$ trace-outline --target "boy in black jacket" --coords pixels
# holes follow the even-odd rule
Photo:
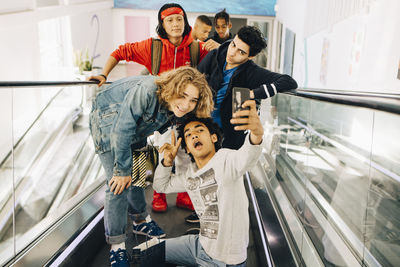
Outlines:
[[[273,96],[277,93],[286,91],[297,88],[297,84],[295,80],[289,76],[272,72],[255,64],[252,60],[262,49],[266,48],[267,44],[258,28],[251,26],[243,26],[238,32],[232,41],[228,41],[222,44],[218,49],[214,49],[205,56],[198,66],[199,71],[206,74],[206,78],[214,94],[214,105],[215,109],[212,115],[214,120],[222,128],[224,137],[222,147],[233,149],[238,149],[244,144],[245,136],[245,131],[236,131],[230,121],[232,117],[232,87],[242,87],[251,88],[250,97],[254,99],[265,99]],[[184,219],[190,223],[198,222],[199,220],[195,212]]]
[[[243,131],[235,131],[230,121],[232,114],[232,87],[244,87],[251,88],[250,97],[256,99],[265,99],[274,95],[279,92],[282,92],[297,88],[297,84],[295,80],[289,76],[272,72],[255,64],[252,60],[259,52],[267,46],[266,42],[258,28],[251,26],[244,26],[238,32],[232,41],[223,43],[218,49],[213,50],[207,54],[198,66],[199,71],[205,74],[208,82],[214,93],[214,101],[215,109],[212,115],[214,120],[221,126],[224,134],[223,147],[227,148],[236,149],[240,148],[243,144],[245,135]]]

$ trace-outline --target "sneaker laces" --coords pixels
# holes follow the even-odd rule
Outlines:
[[[119,249],[116,251],[111,251],[111,253],[117,263],[123,261],[124,261],[125,257],[127,257],[126,254],[126,250]]]
[[[152,234],[154,234],[158,236],[159,235],[164,234],[163,230],[161,229],[157,223],[153,220],[151,220],[151,221],[147,223],[149,224],[151,228],[149,232]]]
[[[118,252],[117,253],[118,257],[117,255],[119,261],[123,261],[125,257],[125,251],[121,250]]]

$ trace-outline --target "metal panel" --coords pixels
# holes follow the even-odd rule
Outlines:
[[[52,216],[44,220],[39,224],[36,227],[40,229],[47,229],[44,234],[18,255],[14,266],[42,266],[46,264],[48,260],[72,239],[80,229],[86,225],[90,219],[94,216],[101,210],[103,206],[105,186],[104,184],[104,180],[98,180],[85,190],[81,192],[80,196],[73,199],[68,204],[66,209],[58,212]],[[10,262],[5,266],[10,266],[14,262]]]

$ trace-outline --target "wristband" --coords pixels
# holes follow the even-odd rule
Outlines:
[[[168,166],[164,165],[164,157],[161,161],[162,166],[168,168],[173,166]]]
[[[101,76],[105,78],[105,80],[107,80],[107,76],[103,74],[98,75]]]

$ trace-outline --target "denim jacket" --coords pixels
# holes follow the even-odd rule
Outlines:
[[[159,104],[158,97],[156,93],[157,89],[154,76],[134,76],[122,79],[112,83],[104,90],[98,93],[93,102],[92,110],[89,117],[90,129],[94,142],[96,153],[103,153],[111,151],[114,159],[114,163],[113,176],[130,176],[132,163],[132,151],[131,147],[143,147],[146,143],[147,137],[164,125],[169,121],[168,110]]]

